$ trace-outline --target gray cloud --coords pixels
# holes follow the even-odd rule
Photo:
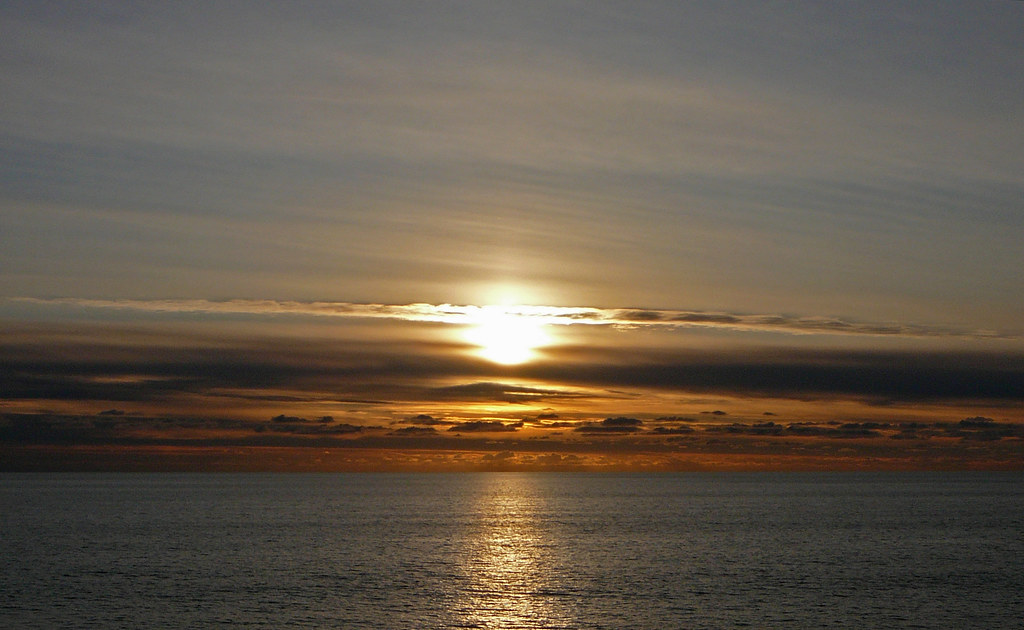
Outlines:
[[[822,350],[818,351],[746,349],[711,352],[624,352],[613,360],[596,358],[591,362],[580,362],[587,350],[579,350],[571,367],[555,363],[524,366],[522,374],[535,378],[572,385],[618,387],[647,387],[668,390],[806,399],[848,397],[874,400],[878,402],[922,400],[1024,400],[1024,358],[1019,353],[919,352]]]
[[[458,400],[463,401],[478,400],[495,401],[509,403],[535,403],[543,400],[554,399],[568,399],[589,397],[585,394],[552,388],[529,387],[492,382],[476,382],[467,384],[433,388],[427,394],[431,399],[440,400]]]
[[[502,452],[491,453],[483,455],[481,460],[492,462],[505,462],[516,458],[515,452],[511,451],[500,451]]]
[[[652,433],[663,435],[676,435],[691,434],[695,432],[695,428],[681,425],[673,427],[658,426],[652,429]]]
[[[588,433],[632,433],[640,431],[643,424],[641,420],[634,418],[618,416],[620,417],[609,417],[597,423],[586,423],[575,428],[575,432]]]
[[[556,453],[546,453],[548,454],[537,455],[533,461],[537,464],[544,466],[570,465],[579,463],[581,459],[578,455],[570,453],[566,454]]]
[[[523,422],[507,423],[499,421],[469,421],[456,424],[448,429],[449,432],[514,432],[523,427]]]
[[[393,435],[402,435],[419,437],[433,435],[437,435],[437,431],[434,427],[413,426],[396,429],[390,432]]]
[[[451,424],[451,421],[444,420],[435,418],[428,414],[418,414],[415,416],[397,421],[400,424],[407,424],[419,426],[431,426]]]

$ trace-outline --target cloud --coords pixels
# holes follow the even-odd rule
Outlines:
[[[543,388],[514,385],[495,382],[477,382],[468,384],[440,387],[431,389],[427,392],[427,396],[436,400],[481,400],[511,403],[535,403],[543,400],[565,398],[580,398],[586,396],[582,393],[550,388]]]
[[[552,452],[536,456],[534,462],[539,465],[544,466],[572,465],[577,464],[583,461],[580,456],[572,453],[561,454]]]
[[[500,421],[468,421],[455,424],[447,430],[450,432],[514,432],[522,428],[524,422],[504,423]]]
[[[400,424],[406,424],[426,426],[431,426],[451,424],[451,422],[449,421],[438,419],[428,414],[418,414],[412,417],[397,421]]]
[[[495,462],[505,462],[516,458],[515,452],[511,451],[503,451],[484,455],[480,458],[484,461]]]
[[[279,423],[212,418],[183,418],[133,415],[117,416],[2,413],[0,419],[0,470],[50,470],[81,469],[84,455],[93,462],[83,469],[136,469],[158,470],[162,466],[149,456],[178,459],[174,469],[194,470],[255,469],[280,465],[281,448],[293,448],[291,462],[282,469],[302,470],[322,457],[341,462],[358,460],[358,465],[337,463],[321,469],[388,470],[394,462],[416,460],[435,470],[477,469],[476,464],[513,465],[518,469],[558,470],[585,465],[611,469],[706,469],[704,465],[741,469],[800,469],[811,463],[815,470],[856,469],[1020,469],[1020,440],[1024,438],[1024,424],[971,416],[960,422],[889,422],[765,423],[668,427],[662,424],[647,434],[623,429],[638,428],[635,417],[613,416],[592,425],[614,429],[540,440],[534,435],[438,433],[433,427],[409,426],[390,431],[382,427],[331,426],[314,423]],[[225,469],[227,454],[237,459]],[[264,447],[276,447],[270,456]]]
[[[301,422],[270,422],[214,417],[111,416],[41,413],[0,413],[0,443],[80,445],[113,444],[155,444],[174,445],[191,444],[199,446],[260,445],[270,446],[281,445],[303,446],[318,443],[348,444],[356,436],[379,434],[381,427],[369,425],[336,424]]]
[[[333,424],[321,422],[313,423],[300,418],[278,416],[273,419],[270,425],[253,425],[253,429],[259,431],[269,431],[275,433],[283,433],[303,435],[336,435],[355,434],[378,428],[374,427],[344,423]]]
[[[671,435],[690,434],[695,433],[694,427],[684,426],[669,427],[663,426],[659,426],[652,429],[652,432],[656,434],[667,435]]]
[[[888,429],[890,426],[877,423],[847,423],[837,426],[825,426],[794,423],[786,426],[772,422],[749,424],[735,423],[728,425],[715,425],[704,428],[708,433],[721,433],[735,435],[760,436],[764,437],[773,436],[785,436],[818,437],[848,439],[857,438],[875,438],[883,436],[878,429]]]
[[[110,440],[115,434],[115,427],[113,423],[86,417],[52,414],[3,414],[0,418],[0,443],[19,443],[88,444]]]
[[[616,353],[603,351],[590,357],[586,348],[566,351],[566,361],[524,366],[521,376],[573,386],[628,388],[635,387],[678,391],[786,398],[806,400],[841,398],[857,398],[877,402],[939,400],[1024,400],[1024,357],[1014,352],[973,353],[950,351],[903,352],[887,351],[726,349],[715,351],[674,351],[630,349]],[[726,415],[723,410],[705,412],[711,415]]]
[[[1012,403],[1024,400],[1024,356],[1014,352],[896,351],[769,348],[666,349],[571,346],[550,349],[548,360],[514,368],[515,382],[506,382],[510,371],[434,343],[259,335],[184,333],[179,329],[131,324],[90,325],[48,324],[9,327],[0,341],[0,390],[7,401],[48,401],[91,414],[118,408],[185,415],[200,407],[211,415],[229,415],[248,409],[264,420],[287,408],[307,419],[359,409],[376,410],[375,422],[431,426],[450,423],[444,419],[457,404],[498,403],[540,407],[515,413],[516,418],[538,413],[546,426],[574,427],[575,413],[556,425],[547,401],[567,401],[597,414],[636,413],[622,407],[629,400],[641,400],[649,390],[713,396],[750,396],[808,401],[855,399],[877,405],[913,401],[980,401]],[[692,420],[671,415],[699,413],[691,407],[653,411],[667,414],[662,422],[676,424]]]
[[[555,421],[551,422],[534,422],[535,426],[554,429],[573,428],[579,426],[578,423],[569,421]]]
[[[678,416],[664,416],[656,418],[655,422],[685,422],[690,423],[697,422],[694,418]]]
[[[485,321],[497,314],[529,319],[545,325],[566,326],[580,325],[637,328],[713,328],[753,332],[884,337],[1018,340],[1018,334],[991,330],[957,328],[916,323],[884,323],[860,322],[829,317],[768,314],[742,314],[676,310],[647,310],[587,307],[463,305],[415,303],[411,304],[385,304],[315,301],[309,302],[270,300],[234,300],[216,301],[201,299],[173,300],[105,300],[101,299],[12,297],[4,301],[48,307],[70,307],[94,310],[128,310],[148,313],[363,318],[470,325]]]
[[[413,426],[396,429],[391,431],[391,435],[421,436],[430,435],[437,435],[437,431],[434,427]]]
[[[577,427],[573,430],[583,433],[633,433],[641,430],[642,422],[639,418],[621,417],[608,417],[598,423],[588,423]]]
[[[977,416],[964,419],[953,425],[943,426],[948,436],[977,441],[993,441],[1005,438],[1024,438],[1024,424],[1009,424],[999,423],[988,417]]]
[[[305,419],[300,417],[291,416],[287,416],[283,414],[271,418],[271,421],[277,423],[302,423],[309,421]]]

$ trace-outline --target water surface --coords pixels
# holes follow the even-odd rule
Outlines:
[[[807,474],[481,474],[285,475],[259,474],[0,474],[0,627],[191,628],[203,627],[309,628],[1019,628],[1024,615],[1024,509],[1024,474]]]

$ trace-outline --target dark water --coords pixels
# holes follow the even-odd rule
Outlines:
[[[507,474],[367,475],[1,475],[0,485],[0,628],[190,628],[242,626],[254,628],[1024,628],[1024,474],[725,474],[704,475]]]

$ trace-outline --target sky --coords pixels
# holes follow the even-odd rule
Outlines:
[[[209,470],[1024,469],[1024,73],[1024,3],[958,2],[351,2],[3,3],[0,9],[0,437],[0,469]]]

